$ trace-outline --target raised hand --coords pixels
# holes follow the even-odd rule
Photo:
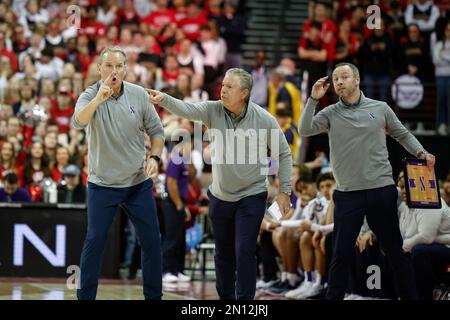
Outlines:
[[[331,85],[325,81],[328,79],[328,76],[321,78],[315,82],[315,83],[312,88],[311,97],[312,98],[316,100],[320,100],[323,97],[330,86]]]
[[[158,105],[164,98],[164,93],[163,93],[159,91],[147,88],[144,88],[144,89],[149,95],[149,101],[154,105]]]
[[[113,73],[111,73],[102,84],[99,89],[97,93],[96,98],[97,99],[101,102],[103,102],[113,95],[113,90],[111,87],[113,75]]]

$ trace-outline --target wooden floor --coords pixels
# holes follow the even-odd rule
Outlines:
[[[65,281],[60,279],[46,278],[0,278],[0,300],[76,300],[76,291],[67,287]],[[189,300],[202,299],[214,300],[218,299],[214,281],[193,281],[189,284],[177,285],[163,288],[163,300]],[[140,281],[114,280],[100,280],[97,297],[98,300],[143,300],[142,286]]]

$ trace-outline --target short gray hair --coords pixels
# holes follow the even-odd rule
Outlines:
[[[344,62],[336,65],[333,71],[340,67],[348,66],[352,71],[353,75],[356,77],[360,77],[359,71],[357,67],[354,64],[346,62]]]
[[[100,54],[100,57],[99,64],[102,64],[103,62],[104,55],[105,55],[111,52],[116,52],[120,53],[124,56],[125,60],[125,64],[127,60],[127,55],[125,51],[122,47],[118,46],[107,46],[109,47],[105,47]]]
[[[235,75],[239,77],[240,81],[240,86],[241,90],[248,89],[249,91],[248,97],[247,97],[246,101],[248,102],[250,98],[250,94],[253,84],[252,75],[243,69],[239,68],[232,68],[228,70],[227,70],[225,74],[225,76],[230,75]]]

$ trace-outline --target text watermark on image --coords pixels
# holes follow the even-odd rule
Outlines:
[[[80,29],[81,25],[81,9],[79,6],[75,5],[71,5],[67,7],[66,12],[69,15],[66,22],[67,28],[71,28]]]
[[[381,29],[381,10],[379,6],[377,5],[372,5],[368,7],[367,8],[366,12],[368,16],[366,24],[368,29],[372,30],[377,29]]]
[[[67,279],[66,284],[68,290],[73,290],[80,289],[80,267],[77,265],[69,265],[67,268],[66,273],[70,275]]]

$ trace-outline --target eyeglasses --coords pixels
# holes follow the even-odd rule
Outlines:
[[[70,94],[66,91],[59,91],[58,94],[61,95],[67,96]]]

